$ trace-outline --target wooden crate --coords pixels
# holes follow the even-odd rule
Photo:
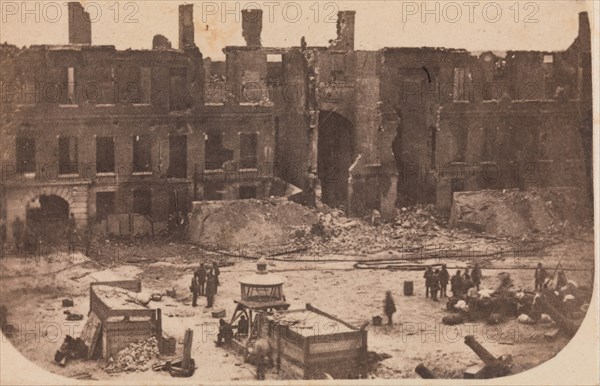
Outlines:
[[[136,292],[141,292],[141,283],[138,279],[129,281],[96,282],[90,284],[90,313],[97,315],[102,324],[102,358],[107,359],[131,343],[147,339],[153,336],[157,337],[159,343],[162,336],[162,322],[160,309],[113,309],[106,305],[98,295],[94,291],[93,287],[97,285],[105,285],[117,287]]]
[[[294,313],[305,315],[309,312],[320,316],[321,320],[328,320],[332,326],[343,326],[343,332],[337,332],[335,328],[329,328],[322,326],[309,333],[305,332],[299,333],[287,325],[278,323],[275,317],[262,317],[260,321],[259,335],[269,340],[275,351],[275,359],[279,364],[280,370],[286,378],[307,379],[323,379],[325,372],[336,379],[352,379],[367,375],[367,331],[363,328],[357,328],[308,304],[306,309],[283,311],[279,313],[293,317]]]

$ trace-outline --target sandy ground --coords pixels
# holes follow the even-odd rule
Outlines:
[[[53,357],[67,333],[78,337],[86,321],[66,322],[61,303],[62,298],[73,298],[75,305],[71,311],[87,315],[89,307],[89,283],[95,281],[141,278],[144,290],[159,292],[174,288],[178,291],[176,299],[164,297],[161,302],[151,302],[149,306],[162,308],[164,331],[178,340],[177,351],[181,352],[185,328],[194,330],[193,358],[199,368],[189,382],[254,380],[254,367],[243,362],[243,358],[228,350],[215,347],[217,320],[211,318],[210,310],[205,308],[205,298],[200,298],[199,307],[191,308],[191,295],[188,288],[192,272],[197,266],[200,254],[197,248],[184,245],[171,245],[175,252],[159,256],[160,250],[152,249],[154,260],[133,264],[124,263],[103,267],[81,255],[34,259],[3,258],[0,264],[0,299],[9,311],[8,321],[19,329],[9,341],[26,357],[41,367],[54,373],[76,378],[113,379],[119,382],[170,379],[169,375],[163,372],[123,373],[109,376],[102,368],[103,361],[73,361],[63,368],[53,364]],[[285,277],[284,293],[293,308],[301,308],[308,303],[358,326],[381,313],[385,290],[391,290],[398,310],[392,326],[367,326],[369,351],[392,355],[379,363],[370,376],[374,378],[417,378],[413,368],[423,362],[440,378],[461,378],[466,367],[482,362],[463,342],[466,335],[473,334],[493,355],[512,354],[515,373],[532,368],[556,355],[569,341],[562,335],[553,341],[546,341],[543,335],[552,325],[519,325],[514,318],[495,326],[488,326],[484,322],[464,324],[452,327],[441,325],[441,318],[447,314],[444,300],[437,303],[425,298],[421,271],[362,270],[353,268],[355,257],[331,254],[328,259],[349,260],[345,262],[327,262],[325,258],[308,262],[270,261],[269,269]],[[532,289],[533,268],[540,260],[550,271],[560,260],[564,268],[571,269],[567,274],[581,285],[593,286],[593,236],[590,232],[547,248],[542,254],[535,256],[516,255],[495,259],[479,260],[484,275],[482,287],[492,287],[499,272],[510,272],[514,285]],[[238,278],[255,271],[254,261],[238,259],[233,266],[223,268],[214,308],[225,308],[229,318],[234,310],[234,300],[240,293]],[[473,262],[463,259],[444,259],[452,273]],[[402,295],[405,280],[414,281],[415,295],[409,297]],[[373,257],[399,257],[396,251],[387,251]],[[266,379],[277,379],[278,375],[271,370]],[[143,248],[137,251],[137,256],[147,257]],[[443,262],[439,260],[422,262]]]

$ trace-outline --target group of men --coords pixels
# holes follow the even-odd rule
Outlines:
[[[191,284],[190,289],[192,293],[192,306],[196,308],[198,296],[206,296],[207,300],[206,308],[212,308],[214,301],[214,297],[217,292],[217,287],[220,285],[219,280],[220,271],[217,262],[212,262],[212,264],[207,268],[204,263],[201,263],[199,268],[194,273]]]
[[[451,290],[454,297],[459,297],[463,295],[471,288],[475,288],[479,292],[479,286],[481,282],[482,274],[481,270],[478,264],[475,264],[470,273],[466,269],[463,275],[459,269],[451,279],[445,263],[441,269],[437,269],[434,271],[431,266],[427,267],[424,274],[426,293],[426,298],[431,297],[433,301],[438,301],[438,291],[440,297],[447,297],[447,286],[450,279]]]

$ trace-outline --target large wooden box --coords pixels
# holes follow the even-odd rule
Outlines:
[[[271,346],[275,351],[275,359],[284,378],[301,379],[323,379],[327,374],[336,379],[354,379],[367,376],[367,330],[353,326],[308,304],[306,309],[282,311],[272,316],[267,316],[260,318],[259,335],[269,340]],[[294,322],[290,323],[292,319],[297,319],[298,323]]]
[[[94,286],[103,285],[122,288],[134,292],[141,292],[141,283],[138,279],[129,281],[96,282],[90,284],[90,311],[97,315],[101,322],[102,326],[102,357],[106,359],[117,353],[131,343],[147,339],[154,336],[160,341],[162,334],[161,309],[114,309],[105,304],[100,296],[98,296],[94,290]]]

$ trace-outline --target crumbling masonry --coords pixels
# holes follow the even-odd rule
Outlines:
[[[0,212],[10,241],[15,218],[32,223],[49,216],[64,222],[72,212],[79,227],[114,213],[139,213],[157,222],[165,222],[172,212],[188,212],[192,200],[241,199],[285,194],[287,182],[303,191],[289,198],[311,204],[344,207],[350,215],[362,215],[377,208],[384,218],[393,218],[396,205],[435,203],[440,211],[449,211],[454,191],[518,187],[577,186],[591,190],[592,85],[589,22],[586,12],[579,15],[580,31],[573,44],[563,52],[486,52],[476,55],[460,49],[422,48],[387,48],[376,51],[354,50],[355,11],[343,11],[338,14],[337,36],[328,47],[311,47],[302,39],[299,46],[286,48],[265,47],[261,41],[262,15],[260,10],[243,11],[243,33],[247,46],[225,47],[226,62],[210,61],[194,43],[193,5],[180,5],[178,49],[161,34],[154,37],[152,50],[117,50],[112,46],[92,46],[90,21],[78,3],[70,3],[69,45],[20,48],[5,44],[0,47],[2,92],[1,117],[2,183],[0,187]]]

